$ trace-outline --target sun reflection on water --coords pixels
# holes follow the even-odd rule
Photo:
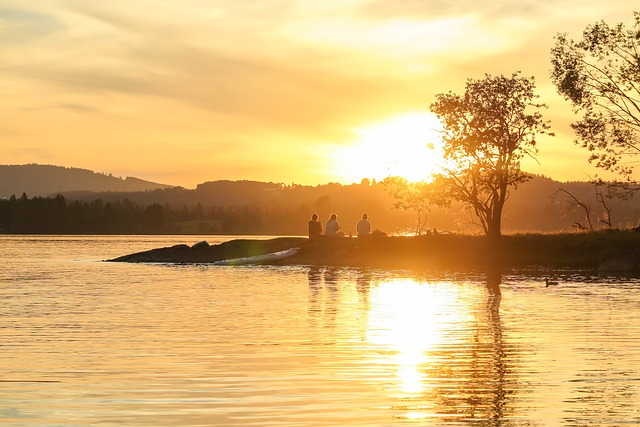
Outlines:
[[[397,383],[392,386],[394,392],[407,396],[425,394],[431,382],[427,376],[425,366],[434,360],[436,349],[445,343],[448,333],[460,323],[462,315],[456,307],[458,296],[456,287],[435,283],[420,283],[412,279],[397,279],[381,283],[372,290],[367,338],[370,343],[386,349],[390,359],[388,363],[394,367]]]

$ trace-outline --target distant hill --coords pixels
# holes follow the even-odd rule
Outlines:
[[[363,212],[367,212],[375,227],[394,235],[416,229],[418,218],[415,212],[403,212],[393,209],[394,201],[382,183],[368,182],[346,185],[331,183],[314,186],[252,181],[207,181],[192,189],[163,185],[132,178],[122,179],[81,169],[34,165],[0,166],[0,199],[25,194],[29,197],[62,195],[67,207],[89,206],[84,218],[70,218],[67,230],[79,230],[83,233],[149,233],[155,221],[164,225],[154,232],[214,234],[251,234],[304,235],[311,213],[318,213],[323,223],[333,213],[337,213],[345,232],[353,231]],[[632,228],[640,225],[640,191],[629,199],[607,199],[605,190],[587,182],[560,182],[544,176],[534,176],[531,180],[512,190],[503,213],[503,232],[511,233],[573,231],[585,228],[604,229],[607,222],[618,228]],[[477,234],[481,229],[468,206],[453,202],[449,208],[434,206],[427,213],[425,229]],[[129,224],[137,218],[138,225],[118,229],[120,223]],[[73,228],[74,224],[83,219],[94,222]],[[122,219],[109,218],[120,212]],[[102,212],[102,216],[94,218],[97,212]],[[0,208],[0,221],[4,214]],[[26,215],[22,220],[28,222]]]
[[[177,187],[140,192],[69,192],[63,194],[67,201],[86,203],[99,199],[104,203],[115,203],[126,200],[144,208],[154,204],[172,208],[176,217],[188,217],[187,210],[200,212],[190,220],[205,224],[207,218],[219,217],[223,213],[235,212],[238,217],[256,214],[256,218],[235,226],[233,233],[305,234],[304,228],[312,213],[317,213],[324,223],[331,213],[337,213],[346,231],[353,230],[358,219],[366,211],[374,223],[374,227],[392,233],[398,233],[416,226],[416,215],[412,212],[400,212],[392,208],[394,201],[381,183],[343,185],[334,183],[314,186],[251,181],[220,181],[204,182],[193,189]],[[599,201],[595,186],[587,182],[560,182],[544,176],[534,176],[531,180],[512,190],[503,213],[503,232],[510,233],[571,231],[583,227],[604,228],[608,216],[613,227],[630,228],[640,225],[640,192],[629,200],[603,199],[611,212],[607,215],[603,204]],[[426,228],[468,233],[481,231],[469,208],[454,202],[449,209],[433,206],[427,214]],[[568,192],[584,204],[584,208],[576,205],[568,194],[559,190]],[[216,233],[230,232],[228,226],[216,229]],[[209,232],[205,227],[198,232]]]
[[[171,188],[172,186],[147,181],[131,177],[121,178],[94,172],[89,170],[77,168],[69,168],[50,165],[29,164],[25,165],[0,165],[0,198],[7,198],[14,194],[18,197],[24,193],[31,197],[40,196],[45,197],[59,193],[75,191],[108,192],[133,192],[146,191],[158,189]]]

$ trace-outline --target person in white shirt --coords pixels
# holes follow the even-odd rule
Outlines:
[[[371,232],[371,223],[368,218],[368,214],[367,213],[363,213],[361,218],[357,223],[356,229],[357,231],[357,236],[360,237],[366,236],[370,234]]]
[[[325,236],[329,236],[334,237],[339,235],[340,234],[344,234],[339,232],[340,228],[340,227],[339,223],[337,219],[337,216],[334,212],[330,217],[325,226]]]

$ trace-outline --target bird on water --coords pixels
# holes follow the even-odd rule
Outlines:
[[[546,286],[544,287],[554,286],[559,284],[559,282],[555,281],[551,281],[547,278],[545,278],[545,280]]]

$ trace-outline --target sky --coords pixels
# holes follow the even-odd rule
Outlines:
[[[525,170],[562,181],[587,179],[598,171],[587,163],[588,153],[575,145],[569,124],[575,119],[570,104],[558,95],[550,79],[550,51],[556,34],[565,32],[577,40],[586,26],[602,19],[610,24],[632,22],[635,1],[565,0],[455,0],[135,0],[0,0],[0,164],[38,163],[80,168],[191,188],[202,182],[224,179],[265,181],[314,185],[337,181],[346,184],[366,179],[431,169],[438,159],[425,149],[437,133],[429,108],[437,93],[463,93],[466,80],[484,78],[485,74],[509,76],[517,71],[535,78],[537,95],[550,107],[543,112],[557,136],[540,138],[538,158],[522,164]]]

